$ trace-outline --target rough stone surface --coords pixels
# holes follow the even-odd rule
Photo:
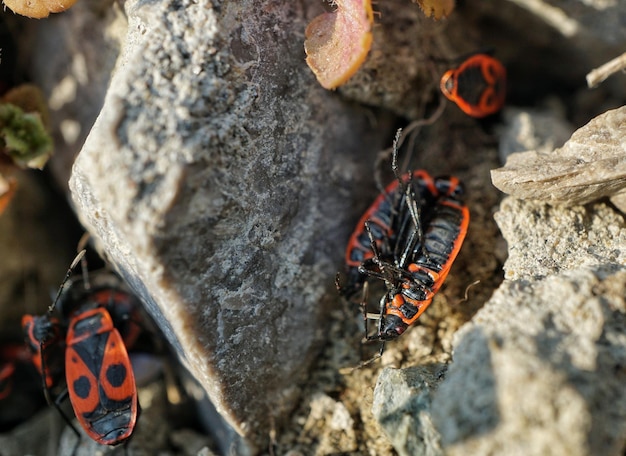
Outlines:
[[[434,395],[432,405],[432,422],[441,435],[441,444],[446,454],[575,455],[603,454],[618,455],[623,453],[626,428],[626,393],[623,387],[626,377],[626,287],[626,272],[623,267],[572,270],[537,282],[506,281],[474,319],[459,331],[456,336],[454,360],[444,381]]]
[[[626,266],[626,224],[623,216],[605,204],[599,203],[587,206],[577,206],[570,208],[559,206],[554,207],[543,203],[519,200],[509,197],[503,200],[499,210],[494,216],[509,246],[509,256],[504,265],[505,278],[514,280],[521,279],[539,279],[549,275],[557,274],[567,269],[576,269],[586,266],[599,266],[605,264],[618,264]]]
[[[621,253],[626,245],[626,228],[623,217],[604,204],[566,209],[505,198],[496,219],[509,245],[510,256],[505,265],[507,279],[475,317],[454,335],[454,358],[444,379],[437,387],[419,391],[403,400],[409,402],[430,395],[430,407],[425,406],[422,413],[431,421],[437,445],[426,446],[429,451],[439,448],[446,454],[580,455],[597,454],[619,455],[623,452],[626,423],[626,394],[623,390],[626,372],[626,259]],[[377,390],[392,389],[397,393],[386,397],[386,401],[401,400],[403,388],[387,374],[380,376]],[[391,414],[394,422],[416,427],[424,416],[402,410]],[[410,439],[401,439],[393,444],[398,452]],[[394,374],[401,377],[409,373],[406,369]],[[400,434],[401,425],[390,426]]]
[[[386,367],[379,376],[374,393],[372,412],[387,435],[400,456],[421,455],[435,456],[444,454],[439,444],[439,435],[432,425],[429,414],[431,405],[432,395],[445,374],[447,366],[443,364],[434,364],[399,370]]]
[[[323,435],[319,445],[323,452],[353,452],[357,449],[357,445],[354,421],[345,405],[341,401],[337,401],[325,394],[321,393],[317,393],[311,398],[310,405],[310,412],[303,426],[304,431],[309,431],[317,427],[328,427],[331,431]]]
[[[531,151],[510,155],[504,167],[492,171],[492,180],[494,185],[504,192],[523,199],[535,199],[553,203],[560,203],[570,205],[584,204],[601,198],[619,193],[626,187],[626,106],[605,113],[593,119],[586,125],[575,132],[563,147],[551,153],[542,153],[538,151]]]
[[[226,3],[178,0],[170,2],[127,2],[128,38],[100,115],[74,167],[70,188],[80,217],[127,281],[134,287],[185,364],[207,390],[218,411],[254,446],[268,439],[271,423],[279,420],[297,403],[298,385],[315,351],[318,321],[335,292],[332,280],[352,221],[362,209],[353,207],[350,196],[361,188],[360,176],[371,176],[372,154],[381,144],[364,133],[367,127],[364,111],[343,104],[316,84],[302,57],[302,35],[309,13],[300,2],[262,6],[252,1]]]

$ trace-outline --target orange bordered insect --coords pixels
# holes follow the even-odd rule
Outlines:
[[[416,216],[408,234],[399,236],[402,254],[392,262],[381,260],[375,244],[371,244],[378,272],[372,273],[365,270],[365,274],[384,279],[388,291],[381,302],[378,330],[376,334],[367,336],[367,340],[392,340],[400,335],[421,316],[443,284],[462,245],[469,225],[469,211],[462,201],[463,189],[458,179],[451,177],[439,177],[434,179],[437,191],[433,205],[417,207],[417,211],[409,209]]]
[[[340,293],[348,297],[353,296],[357,291],[361,290],[367,276],[358,270],[362,268],[368,269],[374,260],[374,252],[371,247],[370,234],[378,248],[379,254],[379,259],[392,259],[399,246],[397,240],[399,233],[409,221],[406,212],[400,213],[397,209],[406,205],[406,186],[409,180],[411,189],[416,197],[431,203],[431,195],[437,191],[432,177],[425,170],[417,170],[410,175],[406,175],[390,183],[360,218],[356,228],[349,240],[345,255],[346,270],[348,281],[347,285],[341,286],[337,283]],[[369,234],[365,227],[369,224]]]
[[[58,318],[45,315],[41,316],[25,315],[22,318],[22,327],[25,337],[26,345],[30,350],[32,354],[32,363],[42,377],[44,388],[48,390],[55,388],[61,383],[64,373],[64,365],[65,337],[64,331]]]
[[[134,375],[124,340],[130,343],[135,339],[138,329],[132,322],[132,313],[138,304],[132,296],[107,285],[92,288],[83,273],[83,283],[71,283],[66,287],[73,270],[84,255],[84,249],[77,256],[68,270],[54,301],[43,316],[25,315],[22,321],[27,343],[33,352],[33,360],[41,375],[47,400],[57,408],[64,419],[79,434],[57,404],[58,399],[63,398],[63,393],[57,393],[54,403],[51,398],[51,390],[57,392],[62,386],[62,373],[65,373],[67,392],[78,422],[92,439],[101,444],[114,445],[121,443],[130,437],[136,424],[138,409],[137,393]],[[124,339],[119,330],[120,326],[124,328]],[[53,317],[55,310],[61,317]]]
[[[457,68],[446,71],[440,81],[440,89],[447,98],[456,103],[461,110],[470,116],[480,118],[493,114],[500,110],[504,106],[506,91],[506,71],[503,65],[496,59],[487,54],[479,53],[471,56],[461,63]]]
[[[351,237],[346,252],[347,285],[341,286],[337,277],[336,284],[341,294],[349,298],[360,289],[364,290],[361,305],[365,323],[365,340],[376,341],[384,342],[398,337],[421,316],[443,284],[462,246],[469,224],[469,210],[463,202],[464,187],[456,177],[442,177],[432,178],[424,169],[399,176],[397,166],[397,136],[393,151],[392,169],[396,178],[375,201],[361,218]],[[367,285],[370,278],[383,280],[385,291],[379,302],[379,314],[367,313]],[[375,333],[369,335],[368,324],[369,319],[378,319],[378,327]]]

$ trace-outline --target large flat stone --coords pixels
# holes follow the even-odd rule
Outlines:
[[[186,0],[170,2],[127,2],[128,35],[101,112],[75,164],[70,186],[78,214],[114,265],[139,294],[176,351],[209,394],[216,407],[236,431],[247,438],[252,451],[269,437],[270,426],[295,406],[302,381],[323,332],[327,304],[336,298],[333,278],[351,228],[361,209],[353,206],[351,197],[363,188],[361,178],[371,181],[373,154],[382,144],[367,132],[366,111],[346,105],[318,86],[303,60],[302,41],[306,12],[299,3],[262,4],[250,1],[222,3]]]

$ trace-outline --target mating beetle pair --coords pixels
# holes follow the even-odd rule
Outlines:
[[[365,321],[365,339],[384,341],[395,339],[417,320],[430,304],[445,280],[465,238],[469,222],[469,210],[463,202],[463,187],[456,177],[442,177],[432,178],[424,169],[399,175],[397,164],[397,135],[393,149],[392,169],[396,179],[386,187],[361,218],[349,241],[345,255],[347,279],[346,285],[341,285],[337,276],[336,284],[340,293],[349,298],[353,297],[360,291],[364,292],[361,304]],[[386,290],[380,300],[377,331],[373,334],[368,333],[367,322],[371,318],[367,311],[367,285],[370,278],[383,280]]]

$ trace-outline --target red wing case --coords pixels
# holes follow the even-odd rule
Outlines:
[[[118,330],[114,328],[111,317],[106,309],[100,307],[77,313],[71,318],[67,336],[66,363],[66,377],[70,400],[78,420],[90,437],[101,444],[112,445],[120,443],[131,435],[137,419],[137,394],[134,376],[126,348]]]

